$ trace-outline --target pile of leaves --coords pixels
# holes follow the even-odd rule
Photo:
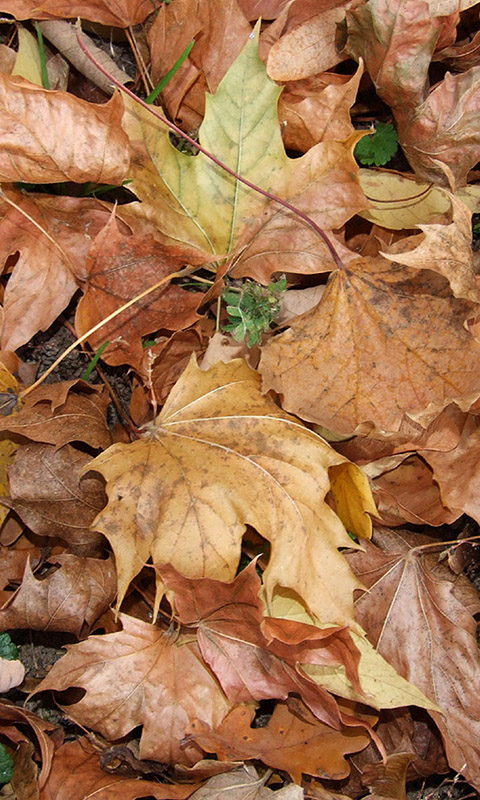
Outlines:
[[[8,635],[0,645],[0,729],[0,776],[8,797],[48,800],[211,797],[223,794],[319,798],[406,798],[406,781],[449,773],[480,791],[480,663],[475,616],[480,610],[473,535],[480,520],[480,361],[477,258],[472,248],[471,216],[480,211],[477,162],[480,158],[480,41],[475,22],[479,6],[420,0],[354,0],[321,4],[314,0],[179,0],[156,4],[146,0],[80,0],[68,6],[58,0],[0,0],[5,37],[0,49],[0,246],[3,269],[0,357],[1,631],[50,631],[65,637],[66,652],[40,681],[26,674]],[[74,308],[74,333],[95,357],[83,380],[37,379],[22,349]],[[111,79],[87,59],[68,19],[80,16],[99,35],[129,41],[139,74],[124,74],[118,57],[87,43]],[[49,691],[80,735],[29,709]],[[395,150],[394,123],[408,171],[360,169],[358,162],[383,164]],[[129,385],[128,408],[103,373],[117,370]],[[142,106],[131,94],[112,90],[112,79],[150,97]],[[155,95],[178,132],[151,111]],[[357,144],[370,134],[378,121],[379,137],[356,151]],[[112,425],[111,397],[120,416]]]

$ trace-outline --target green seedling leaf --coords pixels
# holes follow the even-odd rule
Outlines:
[[[193,39],[186,48],[170,70],[160,81],[152,92],[146,97],[146,102],[150,104],[154,103],[158,96],[163,90],[184,62],[190,53],[195,43],[195,39]]]
[[[229,317],[229,321],[223,328],[225,332],[230,332],[236,341],[241,341],[245,339],[248,347],[260,344],[264,333],[268,331],[280,309],[281,298],[287,286],[286,278],[271,282],[267,288],[248,280],[240,290],[227,289],[223,294],[223,300],[230,303],[225,307]]]
[[[18,659],[18,650],[17,646],[13,643],[9,634],[5,632],[0,634],[0,658],[7,660],[14,660]]]
[[[48,90],[50,90],[50,83],[46,63],[46,56],[43,35],[38,21],[35,21],[34,24],[37,36],[38,42],[38,47],[40,62],[41,74],[43,87]]]
[[[4,745],[0,743],[0,784],[8,783],[12,779],[14,770],[14,763],[12,758],[6,749]]]
[[[86,381],[88,379],[95,368],[99,360],[105,349],[109,343],[109,341],[105,341],[101,346],[96,352],[91,361],[89,365],[85,371],[82,376],[82,380]]]
[[[382,166],[388,163],[398,150],[398,135],[393,125],[379,122],[374,133],[361,139],[357,144],[354,152],[355,156],[360,163],[371,166],[371,165]]]

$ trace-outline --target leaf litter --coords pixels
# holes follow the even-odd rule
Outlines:
[[[471,213],[478,213],[478,65],[459,51],[457,75],[447,73],[430,88],[431,62],[447,63],[470,22],[468,2],[459,9],[409,0],[388,5],[376,0],[319,9],[317,3],[243,0],[162,3],[157,14],[140,2],[81,2],[72,9],[50,0],[39,7],[26,0],[0,8],[22,20],[77,17],[127,30],[147,92],[171,70],[160,100],[167,113],[222,163],[173,143],[167,125],[124,94],[87,100],[88,79],[79,92],[44,89],[38,64],[55,56],[28,39],[31,57],[4,43],[0,219],[2,230],[2,495],[0,627],[14,638],[23,630],[63,634],[67,651],[39,681],[25,672],[16,650],[1,661],[1,737],[14,768],[10,792],[21,798],[20,782],[41,798],[172,796],[283,794],[319,797],[405,797],[406,781],[454,770],[454,783],[480,790],[477,693],[480,671],[476,626],[479,592],[461,570],[475,578],[475,546],[463,541],[462,514],[478,522],[478,289],[471,235]],[[17,350],[54,323],[73,302],[76,334],[87,342],[105,386],[74,380],[38,384]],[[366,132],[355,130],[359,83],[363,69],[372,85],[367,101],[379,116],[378,97],[392,111],[377,127],[393,122],[413,174],[359,169],[353,151]],[[22,708],[52,691],[65,716],[89,734],[66,739],[63,729]],[[130,406],[121,408],[102,365],[123,369],[131,388]],[[128,182],[128,203],[99,200],[85,188]],[[254,308],[280,280],[275,307],[260,325]],[[262,287],[248,304],[231,302],[253,278]],[[239,353],[227,331],[256,333]],[[113,428],[106,416],[112,396],[122,415]]]

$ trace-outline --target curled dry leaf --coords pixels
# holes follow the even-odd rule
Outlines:
[[[480,740],[480,705],[477,688],[480,677],[480,658],[476,637],[476,622],[471,613],[480,611],[478,595],[465,577],[455,575],[443,564],[438,562],[438,553],[421,546],[431,542],[418,534],[394,533],[383,529],[374,536],[377,547],[365,541],[365,552],[349,555],[348,559],[369,590],[355,603],[358,617],[378,651],[406,678],[434,698],[444,713],[429,711],[442,734],[450,767],[461,772],[474,786],[480,786],[480,762],[478,744]],[[477,605],[472,603],[473,595]]]
[[[128,164],[128,142],[121,125],[123,103],[120,95],[114,95],[108,103],[103,105],[93,105],[64,92],[52,92],[36,86],[21,78],[0,74],[0,134],[3,145],[0,157],[0,180],[8,182],[20,181],[42,183],[50,183],[66,181],[121,184],[126,175]]]
[[[64,708],[70,718],[101,733],[106,739],[113,740],[122,737],[139,725],[143,725],[140,747],[140,758],[152,759],[168,764],[193,764],[202,757],[199,749],[193,745],[183,747],[181,743],[188,723],[199,716],[213,726],[218,725],[231,707],[218,683],[201,658],[197,645],[191,636],[182,634],[177,637],[170,636],[158,627],[126,615],[120,614],[123,630],[117,633],[91,636],[86,641],[67,647],[67,654],[55,664],[35,692],[53,689],[59,691],[75,686],[87,689],[84,698]]]
[[[387,431],[399,431],[405,413],[425,425],[453,400],[465,411],[480,392],[478,365],[480,346],[462,324],[470,312],[471,304],[453,298],[445,292],[444,280],[433,273],[395,265],[381,258],[360,258],[333,273],[318,306],[292,323],[292,327],[272,340],[264,347],[259,369],[263,376],[264,390],[273,389],[282,395],[285,409],[338,433],[351,434],[363,423]]]
[[[25,675],[25,667],[19,659],[11,660],[0,658],[0,693],[6,693],[22,683]]]
[[[50,772],[54,751],[54,742],[53,737],[58,729],[54,724],[42,719],[33,713],[4,699],[0,699],[0,719],[3,727],[20,724],[28,724],[36,736],[41,753],[42,765],[38,779],[38,785],[41,790]],[[58,743],[58,736],[56,740]]]
[[[73,380],[52,384],[44,384],[28,395],[18,415],[0,418],[0,430],[7,431],[13,436],[54,445],[60,447],[73,441],[81,441],[95,448],[107,448],[113,439],[105,417],[107,407],[110,401],[109,396],[104,387],[96,387],[77,380]]]
[[[0,610],[0,630],[29,628],[35,630],[70,632],[79,637],[90,629],[95,622],[107,609],[114,600],[116,592],[116,581],[115,570],[112,557],[105,560],[85,558],[66,553],[56,556],[50,556],[50,562],[53,567],[48,574],[37,579],[33,573],[28,560],[22,583],[19,588]]]
[[[357,585],[338,548],[353,545],[340,520],[323,500],[329,488],[328,467],[345,461],[325,441],[280,410],[269,397],[261,396],[259,375],[239,360],[217,365],[204,372],[192,360],[170,394],[158,417],[142,438],[130,444],[115,444],[88,465],[106,477],[109,502],[94,523],[95,529],[103,532],[114,549],[118,573],[120,605],[128,586],[150,556],[156,564],[170,563],[188,577],[208,577],[227,581],[233,579],[239,563],[242,536],[248,523],[271,542],[271,557],[264,576],[268,605],[277,591],[295,593],[316,618],[328,623],[356,625],[352,612],[352,592]],[[158,586],[157,603],[164,591]]]
[[[30,443],[19,447],[15,461],[9,472],[10,488],[10,497],[5,500],[6,504],[15,511],[34,533],[41,536],[57,536],[67,542],[77,555],[97,555],[103,551],[104,540],[99,534],[89,530],[92,522],[105,503],[104,484],[93,474],[81,478],[81,471],[90,460],[89,455],[68,445],[58,448],[53,445]]]
[[[259,777],[253,765],[244,764],[233,772],[226,774],[211,777],[203,786],[196,790],[192,797],[196,800],[223,800],[227,793],[230,800],[303,800],[304,794],[302,787],[294,784],[288,784],[277,790],[273,790],[265,786],[265,776]],[[210,760],[205,763],[215,763]]]
[[[102,769],[99,752],[94,748],[87,737],[82,737],[64,744],[55,752],[51,772],[38,800],[82,800],[93,796],[97,800],[133,800],[143,797],[154,797],[158,800],[184,800],[196,789],[195,784],[183,786],[173,785],[108,773]]]

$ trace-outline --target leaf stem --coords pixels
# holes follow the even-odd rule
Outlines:
[[[287,201],[249,181],[217,158],[175,124],[162,115],[153,107],[138,97],[115,78],[101,65],[89,50],[82,37],[78,21],[77,24],[76,36],[80,47],[85,54],[97,68],[106,77],[120,90],[155,116],[164,124],[178,135],[182,137],[214,163],[244,185],[296,214],[318,234],[325,244],[338,268],[343,269],[344,265],[332,242],[327,235],[309,216]]]

